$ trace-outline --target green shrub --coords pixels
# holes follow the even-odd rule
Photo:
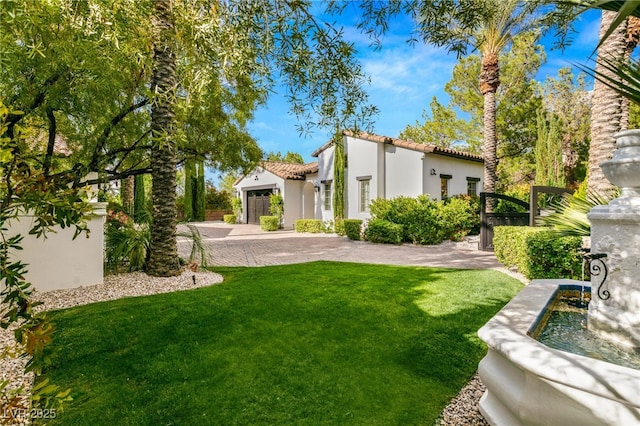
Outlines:
[[[538,227],[509,226],[494,227],[494,236],[493,240],[494,250],[497,259],[506,266],[515,266],[527,279],[550,278],[571,278],[578,279],[581,275],[581,257],[578,251],[582,244],[581,237],[561,237],[547,228]]]
[[[387,221],[401,226],[403,241],[418,244],[436,244],[448,239],[457,241],[470,233],[479,233],[480,220],[479,215],[479,199],[464,195],[452,197],[445,202],[430,199],[428,195],[421,195],[416,198],[398,197],[390,200],[380,199],[373,200],[371,204],[371,213],[373,218]]]
[[[319,233],[323,232],[324,227],[323,222],[319,219],[299,219],[294,222],[294,228],[295,232],[300,232]]]
[[[237,219],[237,218],[235,214],[227,214],[223,215],[223,221],[228,224],[235,224]]]
[[[265,231],[275,231],[279,229],[279,218],[275,216],[260,216],[260,225],[262,230]]]
[[[395,224],[385,220],[377,219],[372,219],[368,224],[365,233],[365,239],[372,242],[376,243],[399,244],[402,242],[402,238],[403,230],[401,225]]]
[[[270,207],[269,207],[271,215],[277,218],[278,224],[278,229],[280,226],[282,217],[284,213],[284,201],[282,196],[278,194],[274,194],[269,196]]]
[[[470,196],[466,194],[460,194],[449,198],[449,202],[454,199],[462,200],[466,203],[464,210],[466,214],[465,222],[465,227],[468,227],[469,230],[468,235],[479,235],[480,229],[480,208],[481,208],[479,196]]]
[[[578,250],[582,247],[582,238],[574,236],[560,237],[554,232],[545,229],[544,231],[532,234],[526,239],[527,247],[527,254],[529,278],[562,278],[581,279],[582,257]]]
[[[361,228],[362,224],[362,220],[358,219],[344,219],[343,222],[344,230],[347,237],[352,240],[360,240]]]
[[[334,232],[338,235],[343,236],[347,234],[345,232],[344,219],[337,219],[334,223],[333,232]]]
[[[134,224],[133,219],[123,212],[117,212],[109,211],[105,228],[105,268],[107,272],[113,272],[118,273],[124,270],[130,272],[144,269],[151,240],[151,234],[149,225],[145,223],[141,224]]]

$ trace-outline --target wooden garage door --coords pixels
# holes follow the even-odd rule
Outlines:
[[[273,191],[269,190],[257,190],[248,192],[247,206],[248,218],[247,216],[248,223],[259,224],[259,220],[260,216],[270,215],[270,204],[269,197]]]

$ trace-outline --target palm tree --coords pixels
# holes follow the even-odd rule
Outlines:
[[[535,25],[532,19],[533,10],[524,10],[520,1],[514,0],[485,0],[484,5],[485,13],[480,16],[479,25],[476,29],[472,39],[474,46],[481,54],[481,69],[479,83],[481,92],[484,98],[483,119],[484,192],[496,192],[498,159],[497,154],[498,140],[496,130],[496,93],[500,84],[500,73],[499,58],[501,54],[510,44],[515,36],[532,30]],[[491,209],[494,203],[488,203],[487,208]]]
[[[172,10],[172,0],[155,0],[153,21],[154,53],[152,88],[155,96],[151,111],[151,127],[154,146],[151,162],[153,183],[152,190],[153,218],[151,232],[152,248],[147,266],[147,274],[158,276],[168,276],[177,275],[180,271],[177,252],[176,231],[176,160],[177,147],[173,137],[175,129],[175,114],[174,107],[176,84],[176,59],[172,46],[175,41],[174,24]]]
[[[594,83],[591,118],[591,138],[589,154],[587,186],[590,192],[606,195],[614,188],[603,174],[599,165],[604,161],[610,158],[615,148],[615,142],[613,135],[622,129],[623,105],[623,97],[608,84],[600,79],[596,79]],[[616,79],[615,75],[612,70],[607,67],[605,60],[614,62],[624,58],[627,47],[626,40],[626,23],[623,22],[605,39],[601,43],[598,48],[598,57],[594,73]],[[617,13],[603,10],[601,19],[600,32],[601,39],[617,17]]]

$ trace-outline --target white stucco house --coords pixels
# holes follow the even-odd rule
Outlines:
[[[460,151],[362,132],[343,131],[345,159],[345,211],[348,218],[366,219],[370,217],[369,208],[370,201],[377,198],[389,199],[400,196],[415,197],[424,193],[437,200],[460,194],[478,195],[482,191],[483,160],[481,156]],[[332,202],[334,186],[334,144],[331,140],[312,154],[319,161],[303,165],[272,162],[263,162],[252,172],[242,177],[235,183],[234,187],[243,204],[242,223],[259,223],[259,215],[269,215],[268,194],[280,193],[284,201],[284,227],[292,227],[296,219],[319,219],[327,221],[334,219]]]

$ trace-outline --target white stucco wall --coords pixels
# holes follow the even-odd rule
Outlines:
[[[284,180],[284,190],[282,194],[284,201],[284,208],[283,227],[288,228],[292,228],[294,225],[294,221],[303,217],[303,186],[306,181],[298,180]]]
[[[316,182],[320,187],[320,191],[315,193],[315,218],[325,221],[333,220],[333,209],[325,210],[323,201],[324,199],[323,186],[322,181],[334,181],[334,170],[333,166],[334,162],[334,154],[335,148],[332,146],[321,152],[318,156],[318,168],[319,170],[316,178]],[[332,189],[334,188],[332,184]]]
[[[385,145],[386,179],[386,198],[389,199],[401,196],[416,197],[423,193],[423,153],[402,148],[390,145]]]
[[[27,235],[33,224],[33,216],[24,216],[9,223],[10,235],[21,234],[24,238],[22,244],[23,250],[11,253],[27,265],[28,272],[25,276],[26,280],[32,283],[33,288],[39,291],[46,291],[98,284],[103,283],[103,259],[105,207],[107,203],[94,203],[94,214],[88,219],[89,239],[83,233],[73,240],[74,229],[55,227],[55,232],[46,233],[47,239],[37,238],[33,235]]]
[[[370,217],[369,212],[359,212],[359,187],[358,178],[366,176],[371,176],[370,183],[370,200],[378,198],[383,190],[382,182],[379,181],[379,169],[383,168],[379,162],[383,149],[382,144],[349,137],[345,137],[345,152],[347,153],[348,171],[345,178],[347,188],[345,193],[348,200],[347,205],[347,218],[364,219]]]
[[[477,196],[482,191],[483,163],[468,161],[440,155],[426,154],[423,165],[423,194],[429,194],[431,198],[441,200],[440,174],[452,175],[449,184],[449,195],[467,194],[467,177],[481,179],[477,184]],[[435,169],[436,173],[434,176],[430,174],[430,169]]]

